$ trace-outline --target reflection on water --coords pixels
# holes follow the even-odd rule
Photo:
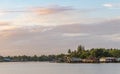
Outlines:
[[[0,63],[0,74],[120,74],[120,64],[118,63],[101,64],[74,64],[58,63],[46,63],[34,62],[18,63],[12,62],[14,63]]]

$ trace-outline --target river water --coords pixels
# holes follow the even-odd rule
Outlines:
[[[39,62],[15,62],[9,63],[10,62],[6,63],[0,63],[0,74],[120,74],[120,64],[118,63],[110,63],[94,64],[76,64],[60,63],[51,63],[43,62],[45,63],[41,62],[43,63]]]

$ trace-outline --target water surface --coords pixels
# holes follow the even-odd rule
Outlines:
[[[120,74],[120,64],[118,63],[111,63],[107,64],[109,63],[105,64],[106,63],[100,64],[75,64],[59,63],[51,63],[43,62],[45,63],[35,62],[28,62],[24,63],[16,62],[18,63],[12,62],[14,63],[0,63],[0,74]]]

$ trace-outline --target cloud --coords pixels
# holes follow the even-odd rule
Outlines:
[[[73,8],[68,6],[62,6],[54,5],[56,6],[43,7],[34,7],[30,10],[38,14],[43,15],[53,14],[62,12],[66,11],[70,11],[74,9]]]
[[[79,37],[84,36],[88,36],[90,34],[82,33],[64,33],[63,36],[70,37]]]
[[[7,27],[10,23],[11,22],[1,21],[0,22],[0,26],[6,26],[7,24]]]
[[[13,14],[15,18],[13,19],[12,20],[10,16],[10,22],[5,21],[1,21],[0,24],[0,41],[1,51],[2,49],[5,50],[3,49],[7,50],[2,53],[4,53],[8,50],[10,51],[11,55],[20,54],[32,54],[36,53],[38,55],[43,54],[47,54],[51,53],[51,54],[55,53],[59,53],[67,51],[67,49],[72,48],[70,49],[75,49],[76,46],[80,44],[84,45],[88,48],[95,47],[109,47],[113,46],[120,47],[119,38],[120,35],[115,35],[118,34],[119,34],[120,30],[120,20],[119,18],[115,19],[114,18],[110,20],[104,19],[102,17],[102,21],[101,19],[92,18],[90,14],[82,13],[79,12],[75,9],[71,7],[67,6],[52,6],[48,7],[38,7],[28,8],[24,10],[22,9],[23,10],[16,9],[18,10],[7,10],[3,12]],[[19,12],[20,14],[15,15],[12,13],[17,13]],[[110,5],[105,5],[106,7],[110,7]],[[95,22],[98,20],[100,22]],[[86,12],[90,12],[88,11],[83,11]],[[112,37],[109,36],[112,35]]]
[[[50,12],[50,15],[42,15],[35,13],[31,13],[27,14],[29,13],[23,14],[22,14],[16,17],[17,18],[12,21],[13,23],[12,22],[13,25],[22,26],[30,26],[37,25],[46,27],[50,27],[51,26],[52,27],[64,25],[77,24],[78,23],[79,25],[79,23],[83,24],[87,24],[94,23],[100,21],[101,21],[101,20],[94,18],[90,18],[85,15],[87,14],[82,13],[82,14],[78,12],[73,10],[74,11],[65,11],[61,13],[60,11],[58,14],[58,12],[54,14],[53,13],[51,14]]]
[[[10,25],[12,26],[8,25],[7,25],[5,26],[0,26],[0,39],[4,39],[2,40],[9,39],[13,34],[14,36],[14,34],[17,28],[18,30],[18,28],[19,27],[15,26]]]
[[[80,21],[76,19],[78,19],[80,15],[76,14],[78,12],[74,11],[75,9],[69,6],[63,6],[55,5],[53,6],[37,7],[33,7],[18,9],[20,8],[16,9],[18,8],[11,10],[1,10],[0,13],[6,13],[11,14],[7,16],[7,15],[3,18],[7,17],[5,18],[9,18],[6,20],[10,21],[11,24],[17,26],[21,27],[37,25],[44,26],[53,26],[72,23],[77,23]],[[10,17],[12,16],[12,17],[10,20],[9,17]],[[3,20],[2,17],[1,19]]]
[[[34,25],[35,26],[37,25],[47,27],[53,26],[52,27],[63,25],[75,24],[78,23],[78,24],[81,23],[83,24],[94,23],[100,19],[96,20],[96,18],[91,18],[91,16],[89,16],[89,12],[93,11],[97,11],[94,9],[88,9],[82,10],[76,9],[70,6],[65,6],[55,5],[51,5],[53,6],[37,7],[22,8],[18,8],[11,10],[7,9],[9,10],[1,10],[0,13],[10,13],[11,15],[6,16],[8,15],[4,16],[9,19],[6,20],[9,20],[11,24],[19,27],[32,26]],[[9,17],[13,16],[12,17],[12,18]],[[2,20],[4,19],[2,18],[1,18]],[[88,13],[85,13],[86,12]]]
[[[103,4],[104,7],[117,9],[120,8],[120,3],[107,3]]]
[[[0,31],[12,30],[16,28],[16,26],[1,26],[0,29]]]
[[[1,31],[0,33],[0,37],[1,53],[5,53],[6,52],[1,50],[3,49],[11,51],[12,52],[8,55],[26,54],[34,54],[36,53],[37,55],[46,54],[50,54],[57,53],[66,52],[68,48],[74,49],[80,44],[84,45],[88,48],[97,47],[110,47],[108,48],[114,47],[118,47],[119,49],[120,41],[120,33],[119,35],[120,29],[120,19],[114,19],[110,20],[105,20],[107,21],[91,24],[77,24],[61,25],[53,27],[47,27],[35,26],[24,28],[23,27],[19,28],[15,28],[14,30],[6,31]],[[22,53],[19,53],[20,52]]]
[[[113,7],[113,5],[109,3],[103,4],[104,7],[109,7],[109,8]]]
[[[51,5],[53,6],[43,7],[34,7],[21,9],[17,9],[11,10],[13,9],[9,10],[0,10],[0,13],[19,13],[23,12],[28,13],[36,13],[42,15],[52,14],[66,11],[73,10],[74,10],[72,7],[68,6],[63,6],[55,5]]]
[[[106,39],[114,41],[118,41],[119,43],[120,39],[120,34],[118,33],[114,34],[110,34],[100,36]]]

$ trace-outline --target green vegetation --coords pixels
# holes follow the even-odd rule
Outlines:
[[[78,46],[77,50],[72,51],[69,49],[70,50],[67,50],[72,52],[68,53],[70,55],[68,56],[75,57],[84,59],[89,58],[93,58],[91,57],[95,58],[108,57],[118,57],[116,58],[120,57],[120,50],[118,49],[113,48],[115,49],[111,48],[112,49],[99,48],[94,48],[86,50],[85,50],[84,46],[80,46],[82,45]]]
[[[25,56],[27,55],[19,56],[8,56],[6,57],[0,56],[0,61],[2,62],[7,61],[18,62],[22,62],[26,61],[24,62],[29,61],[47,61],[56,62],[54,61],[61,62],[65,62],[66,58],[65,60],[65,57],[73,58],[72,57],[84,59],[96,58],[97,59],[104,57],[113,57],[120,58],[120,50],[118,49],[113,48],[115,49],[111,48],[112,49],[98,48],[87,49],[89,50],[85,49],[85,47],[81,45],[79,45],[77,49],[72,51],[71,49],[68,49],[68,54],[64,54],[54,55],[46,55],[36,56],[38,55],[30,56]]]

